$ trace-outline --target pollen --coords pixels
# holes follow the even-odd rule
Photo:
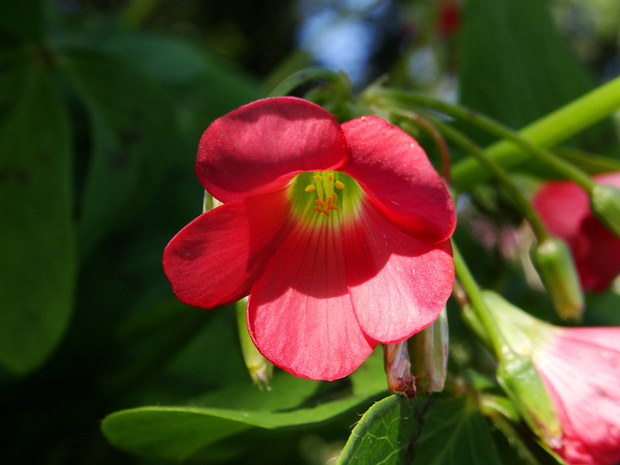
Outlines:
[[[340,208],[335,204],[338,200],[338,195],[334,192],[334,188],[341,190],[345,189],[345,185],[342,181],[336,180],[336,175],[332,171],[315,173],[311,177],[311,184],[307,185],[304,189],[305,192],[314,192],[316,196],[314,202],[316,205],[311,208],[320,213],[324,213],[328,218],[330,215],[330,211],[337,210]]]

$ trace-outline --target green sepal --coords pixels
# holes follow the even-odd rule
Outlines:
[[[557,314],[563,318],[576,320],[580,319],[584,305],[584,298],[577,272],[572,256],[566,244],[558,238],[549,238],[538,244],[532,249],[530,255],[533,263],[545,287],[549,293]]]
[[[544,439],[546,443],[551,444],[557,443],[561,437],[561,424],[551,398],[540,375],[536,369],[530,357],[507,350],[500,358],[496,376],[500,385],[508,395],[526,423],[539,437]]]
[[[448,322],[446,309],[444,308],[437,319],[429,326],[417,333],[408,340],[408,347],[412,370],[415,380],[417,392],[426,395],[443,390],[447,373],[448,351]]]
[[[246,320],[247,297],[236,303],[237,327],[244,361],[251,377],[254,383],[261,389],[265,388],[270,391],[270,381],[272,377],[274,368],[273,364],[262,355],[255,346],[249,335]]]
[[[591,195],[591,207],[596,217],[608,227],[616,236],[620,237],[620,190],[613,186],[597,184],[594,188]]]
[[[523,419],[532,430],[549,445],[557,444],[562,434],[561,424],[553,402],[541,376],[534,365],[531,354],[535,350],[539,350],[549,343],[552,336],[552,327],[538,320],[509,303],[498,294],[491,291],[483,291],[482,296],[486,306],[495,318],[502,341],[501,350],[497,350],[498,366],[496,375],[498,382],[508,396]]]

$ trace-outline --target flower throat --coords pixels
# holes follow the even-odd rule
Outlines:
[[[305,192],[315,192],[317,198],[313,201],[316,205],[312,207],[312,209],[329,217],[330,215],[330,210],[338,210],[338,206],[334,204],[338,201],[338,196],[334,189],[344,190],[345,186],[343,182],[336,180],[332,171],[314,173],[311,179],[311,184],[307,185],[304,189]]]

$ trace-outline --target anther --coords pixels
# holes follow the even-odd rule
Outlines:
[[[313,178],[313,179],[317,181],[321,181],[323,180],[322,176],[318,175],[314,175]]]
[[[343,183],[340,181],[336,181],[334,184],[337,189],[343,190],[345,187],[344,183]]]
[[[313,184],[306,186],[304,190],[306,191],[304,192],[311,192],[316,190],[316,186]]]

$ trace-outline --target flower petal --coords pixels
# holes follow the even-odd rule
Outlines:
[[[404,339],[428,326],[438,317],[452,291],[454,276],[454,268],[450,241],[433,244],[422,242],[404,233],[381,216],[368,201],[364,200],[361,206],[358,219],[345,223],[343,234],[348,287],[359,324],[367,335],[383,343],[393,343]]]
[[[204,308],[210,308],[234,302],[247,295],[265,263],[286,233],[289,227],[288,223],[290,203],[285,190],[248,198],[220,206],[200,216],[180,231],[170,242],[165,249],[163,259],[164,270],[178,298],[188,304]]]
[[[342,125],[350,153],[350,160],[342,171],[354,177],[359,183],[377,210],[391,222],[421,240],[432,242],[439,242],[448,239],[455,229],[456,217],[453,202],[442,180],[417,142],[403,131],[376,117],[368,116],[352,120]]]
[[[590,213],[588,196],[582,188],[571,182],[560,181],[562,182],[550,182],[545,184],[542,188],[537,191],[532,200],[533,205],[540,215],[546,226],[553,235],[564,238],[569,242],[577,240],[573,238],[579,235],[579,229],[582,222]]]
[[[324,215],[317,215],[319,224],[313,225],[303,221],[286,237],[252,289],[248,305],[248,326],[252,339],[261,353],[276,365],[297,376],[313,379],[333,380],[346,376],[361,364],[376,346],[376,342],[366,337],[359,327],[347,292],[341,234],[329,222],[323,220]]]
[[[620,348],[618,328],[571,328],[560,331],[555,339],[555,343],[545,350],[537,350],[533,352],[534,361],[551,395],[561,420],[563,432],[562,445],[557,452],[570,464],[591,464],[608,465],[617,463],[620,458]]]
[[[579,239],[580,246],[573,248],[580,279],[583,289],[601,292],[605,290],[618,274],[620,267],[620,240],[603,225],[599,220],[592,216],[588,216],[582,223],[581,228],[582,235]]]
[[[223,202],[229,202],[237,199],[284,188],[298,172],[332,169],[344,163],[347,156],[346,143],[338,121],[329,113],[317,105],[295,97],[280,97],[261,100],[246,105],[214,121],[203,134],[199,145],[196,163],[196,173],[203,186],[216,198]]]

